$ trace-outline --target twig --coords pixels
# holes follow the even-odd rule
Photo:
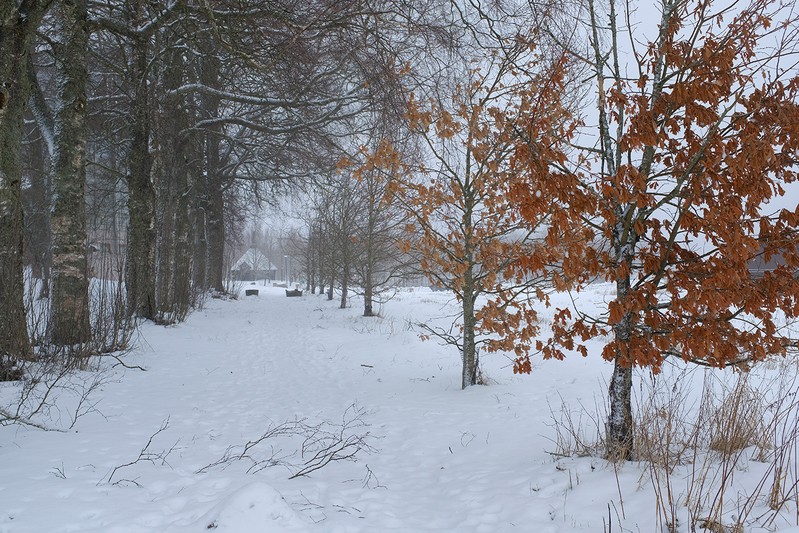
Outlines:
[[[0,408],[0,425],[8,425],[16,423],[47,431],[67,432],[67,430],[47,426],[20,415],[13,414],[2,408]]]
[[[148,462],[155,464],[157,460],[160,460],[162,465],[168,465],[166,459],[177,446],[179,439],[167,450],[163,450],[159,452],[150,452],[149,449],[153,442],[155,437],[167,429],[169,425],[170,418],[168,416],[161,424],[160,428],[151,435],[145,445],[140,451],[138,457],[134,460],[124,464],[116,466],[106,478],[105,477],[98,482],[98,486],[103,482],[117,485],[123,482],[127,482],[132,483],[140,487],[141,485],[134,480],[125,479],[121,479],[116,482],[112,483],[112,480],[118,470],[132,466],[140,462]]]
[[[128,364],[126,363],[117,355],[109,353],[110,354],[103,354],[102,357],[110,357],[116,360],[117,364],[113,365],[114,368],[120,365],[127,369],[132,369],[139,370],[145,372],[148,370],[143,367],[138,365]]]

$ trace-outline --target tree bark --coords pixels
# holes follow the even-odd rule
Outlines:
[[[462,370],[462,390],[477,384],[478,369],[475,338],[475,304],[474,283],[472,271],[472,267],[470,265],[465,274],[462,298],[463,323]]]
[[[631,460],[633,456],[634,445],[633,432],[633,421],[631,404],[632,388],[632,363],[629,356],[629,343],[631,335],[633,317],[632,313],[626,312],[620,322],[613,326],[616,349],[616,356],[614,362],[614,369],[609,386],[609,396],[610,410],[606,434],[606,457],[610,460]],[[628,297],[630,286],[630,275],[625,275],[616,280],[618,301],[625,301]]]
[[[350,274],[349,263],[349,259],[347,258],[343,267],[342,272],[342,286],[340,302],[340,308],[342,309],[346,308],[347,304],[348,294],[348,286]]]
[[[162,115],[168,117],[158,128],[162,150],[161,159],[159,195],[159,216],[163,222],[159,224],[158,243],[158,311],[160,320],[169,323],[182,320],[186,315],[191,304],[192,251],[191,226],[189,220],[189,175],[192,166],[190,162],[192,155],[188,136],[189,122],[185,97],[177,92],[182,82],[185,68],[182,48],[174,47],[168,53],[163,78],[163,90],[167,95],[162,103],[164,111]]]
[[[326,275],[324,247],[324,235],[325,227],[320,224],[319,233],[317,237],[316,248],[317,259],[316,262],[318,271],[319,287],[320,285],[319,294],[321,295],[325,294],[326,284]]]
[[[39,138],[28,144],[26,156],[29,160],[31,169],[28,174],[30,186],[22,192],[26,225],[26,232],[24,238],[27,261],[31,264],[33,277],[40,280],[39,299],[49,298],[50,294],[51,237],[51,211],[50,207],[52,195],[51,176],[51,167],[43,139]]]
[[[193,260],[192,277],[194,289],[200,289],[204,291],[208,289],[208,285],[206,273],[207,251],[205,205],[205,176],[201,173],[195,176],[195,186],[198,188],[192,200],[193,242]]]
[[[332,302],[333,298],[336,270],[333,253],[332,249],[328,251],[328,256],[327,258],[328,262],[326,270],[328,275],[327,300]]]
[[[192,259],[193,255],[190,216],[189,212],[190,168],[187,154],[189,140],[183,132],[177,142],[176,152],[182,159],[183,169],[176,177],[176,187],[178,191],[178,197],[176,202],[175,225],[175,240],[174,283],[173,292],[174,304],[181,318],[187,314],[192,303]]]
[[[152,161],[149,149],[150,133],[150,99],[147,80],[148,74],[148,38],[137,36],[133,41],[132,60],[130,66],[130,82],[135,86],[131,108],[131,144],[127,172],[129,227],[126,279],[126,283],[129,313],[142,318],[151,319],[155,318],[155,284],[154,280],[155,238],[154,222],[155,194],[151,174]]]
[[[606,433],[606,457],[610,460],[632,460],[634,448],[632,410],[631,406],[632,386],[632,362],[629,351],[634,315],[627,310],[618,323],[613,325],[616,352],[613,374],[610,381],[609,390],[610,411]],[[622,265],[624,273],[616,278],[616,300],[623,304],[628,300],[631,287],[631,278],[632,260],[636,244],[635,234],[623,224],[629,205],[626,209],[620,205],[616,210],[617,223],[613,237],[617,265]]]
[[[221,174],[220,149],[221,125],[207,128],[205,142],[205,185],[203,206],[204,212],[206,257],[205,276],[207,288],[220,292],[225,290],[224,278],[225,254],[224,184]],[[220,65],[211,42],[205,42],[206,53],[202,60],[200,72],[201,82],[207,87],[218,88]],[[201,98],[202,118],[207,119],[218,118],[221,99],[214,94],[203,94]]]
[[[372,271],[372,267],[367,265],[367,269],[364,281],[364,311],[363,316],[368,317],[375,316],[373,309],[373,290]]]
[[[209,184],[210,190],[206,213],[208,261],[207,268],[207,275],[210,289],[220,292],[225,292],[224,274],[225,256],[224,196],[217,167],[216,173],[209,176]],[[209,164],[209,173],[212,169]]]
[[[367,207],[366,232],[365,239],[366,243],[365,250],[365,262],[363,276],[364,300],[364,309],[363,316],[368,317],[375,316],[373,309],[374,285],[374,272],[376,268],[375,229],[377,225],[375,203],[377,200],[376,196],[371,188],[373,184],[373,179],[368,184],[370,188],[368,196],[366,199]]]
[[[152,172],[154,184],[156,205],[155,214],[155,267],[156,285],[155,294],[158,323],[172,323],[172,302],[173,267],[175,256],[174,244],[175,231],[174,227],[176,194],[175,187],[175,175],[176,171],[171,150],[172,123],[178,118],[173,115],[180,114],[179,110],[173,109],[168,120],[160,120],[164,112],[157,113],[153,118],[153,163]]]
[[[58,12],[60,42],[53,44],[58,81],[57,95],[59,104],[55,116],[55,139],[52,165],[53,173],[54,204],[52,218],[53,253],[52,258],[51,343],[62,346],[73,346],[88,343],[91,339],[85,198],[86,176],[87,98],[88,69],[86,60],[88,49],[87,0],[60,3]]]
[[[631,405],[632,377],[632,367],[624,362],[623,358],[617,355],[614,364],[614,368],[609,387],[610,409],[606,438],[606,458],[610,460],[631,460],[633,456],[633,423]]]
[[[24,300],[23,249],[23,214],[21,200],[21,161],[23,118],[29,96],[30,83],[27,73],[27,63],[31,39],[45,10],[42,3],[36,0],[29,0],[21,3],[6,0],[0,4],[0,81],[4,83],[0,87],[0,303],[0,379],[5,377],[9,366],[16,360],[30,358],[32,354],[28,333]]]
[[[315,294],[316,288],[316,277],[317,273],[316,258],[316,236],[312,226],[309,234],[307,259],[308,263],[308,289],[310,294]]]
[[[463,335],[462,356],[463,360],[462,371],[462,390],[477,384],[478,366],[475,335],[476,320],[475,313],[475,301],[479,291],[474,278],[476,237],[473,216],[474,210],[477,204],[471,176],[471,164],[472,160],[471,149],[467,153],[467,158],[462,187],[464,210],[461,222],[461,229],[463,233],[464,256],[463,261],[466,267],[464,274],[462,289]]]

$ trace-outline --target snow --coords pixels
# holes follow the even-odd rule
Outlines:
[[[310,531],[308,524],[293,510],[273,487],[263,482],[253,482],[237,490],[217,505],[192,526],[167,528],[169,532],[213,530],[218,533],[234,533],[246,531],[274,531],[303,533]]]
[[[597,356],[535,363],[532,376],[513,376],[510,359],[503,355],[480,354],[489,385],[460,390],[460,359],[451,348],[419,340],[414,322],[442,322],[453,304],[445,293],[421,289],[405,290],[383,307],[383,318],[361,318],[358,299],[346,310],[318,295],[287,299],[282,289],[265,287],[257,297],[212,301],[182,324],[165,328],[149,324],[142,327],[137,349],[123,360],[147,370],[126,369],[107,360],[103,387],[92,396],[97,405],[64,432],[9,426],[0,428],[0,532],[285,532],[575,532],[656,530],[656,506],[646,467],[636,463],[616,467],[597,457],[554,456],[556,432],[552,425],[564,402],[568,409],[602,404],[612,366]],[[331,433],[353,417],[360,418],[341,433],[361,436],[368,447],[351,460],[335,461],[305,476],[288,479],[306,459],[299,452],[307,435],[289,430],[242,451],[272,427],[317,428]],[[68,402],[49,411],[49,425],[69,426]],[[583,302],[606,300],[613,287],[600,284],[581,294]],[[9,399],[14,385],[1,384],[0,397]],[[759,475],[755,467],[740,477]]]

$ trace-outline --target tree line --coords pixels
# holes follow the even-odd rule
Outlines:
[[[394,73],[388,41],[381,44],[380,21],[408,17],[388,3],[373,2],[145,1],[6,1],[0,9],[1,32],[0,169],[0,302],[0,351],[4,368],[36,356],[32,344],[94,352],[90,277],[118,277],[124,289],[124,315],[168,324],[183,318],[202,292],[225,292],[226,251],[248,211],[272,200],[281,182],[309,179],[333,172],[346,139],[368,131],[391,102]],[[42,339],[32,339],[26,300],[26,266],[31,268],[40,296],[47,299],[47,321]],[[102,253],[106,263],[95,264]]]

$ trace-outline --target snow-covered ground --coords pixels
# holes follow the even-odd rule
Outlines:
[[[282,289],[258,286],[261,295],[226,301],[214,300],[176,327],[143,326],[138,348],[124,362],[147,370],[127,369],[108,359],[105,385],[91,396],[96,405],[68,431],[45,431],[17,426],[0,427],[0,532],[307,532],[492,532],[657,531],[658,513],[646,466],[634,463],[616,467],[596,457],[562,457],[555,454],[553,418],[560,418],[561,403],[592,408],[603,402],[604,382],[611,368],[597,356],[536,363],[530,376],[513,376],[509,359],[502,355],[482,355],[488,384],[460,391],[460,360],[454,349],[420,341],[412,323],[436,321],[451,311],[447,295],[423,289],[405,290],[383,308],[382,318],[361,318],[358,299],[344,311],[320,296],[286,298]],[[335,461],[305,476],[290,479],[336,433],[344,439],[346,454],[361,446],[353,461]],[[50,425],[70,426],[68,404],[50,410]],[[607,298],[609,286],[596,285],[583,298]],[[14,385],[1,384],[0,392],[9,398]],[[771,530],[796,524],[782,519]],[[751,467],[752,480],[760,479],[757,468]],[[275,435],[258,442],[271,429]]]

